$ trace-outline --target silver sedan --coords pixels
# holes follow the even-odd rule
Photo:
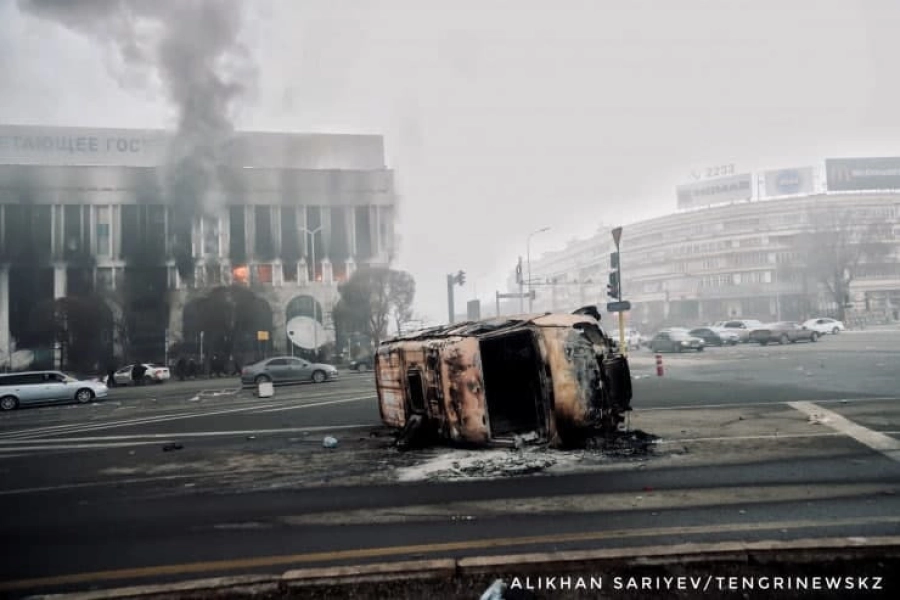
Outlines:
[[[241,381],[245,384],[258,384],[264,382],[280,383],[285,382],[301,382],[310,381],[318,383],[338,379],[338,369],[332,365],[321,363],[312,363],[303,359],[287,356],[281,356],[267,359],[243,368],[241,375]]]

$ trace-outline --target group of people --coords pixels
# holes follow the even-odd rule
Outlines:
[[[183,381],[188,378],[196,378],[204,374],[202,371],[206,371],[209,376],[222,377],[230,375],[239,375],[241,371],[241,366],[237,358],[231,359],[232,366],[232,370],[229,371],[228,366],[229,361],[220,355],[214,354],[209,358],[208,367],[202,370],[200,365],[191,357],[187,359],[184,357],[179,357],[174,366],[174,374],[179,380]]]

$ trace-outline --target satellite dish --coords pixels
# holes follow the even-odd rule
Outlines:
[[[302,349],[309,350],[315,350],[319,347],[330,341],[328,332],[320,322],[310,317],[302,316],[298,316],[289,320],[286,327],[288,337],[292,344]]]

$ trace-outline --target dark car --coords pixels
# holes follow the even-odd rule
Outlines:
[[[719,346],[734,345],[738,343],[739,339],[737,335],[707,327],[703,327],[690,330],[689,335],[703,340],[706,346]]]
[[[820,334],[815,331],[802,326],[794,322],[777,322],[764,325],[763,327],[752,330],[750,333],[749,341],[765,345],[769,343],[779,343],[781,344],[794,343],[798,341],[805,341],[814,342],[818,341]]]
[[[649,346],[652,352],[682,352],[686,350],[694,350],[698,352],[703,351],[705,345],[703,340],[697,337],[691,336],[687,331],[675,329],[668,330],[659,332],[650,342]]]
[[[364,372],[373,369],[374,365],[374,358],[370,356],[365,357],[360,357],[350,361],[349,366],[350,370],[356,370],[354,371]]]

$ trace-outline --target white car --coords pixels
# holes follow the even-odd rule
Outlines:
[[[145,368],[144,379],[144,383],[163,383],[171,378],[170,370],[166,367],[149,363],[142,364]],[[114,375],[115,385],[120,386],[133,385],[132,376],[132,370],[134,365],[128,365],[116,371]]]
[[[647,342],[638,331],[628,328],[624,330],[626,345],[628,349],[638,349]]]
[[[845,329],[843,322],[829,318],[813,318],[802,323],[803,327],[810,330],[815,331],[821,334],[837,334]]]

